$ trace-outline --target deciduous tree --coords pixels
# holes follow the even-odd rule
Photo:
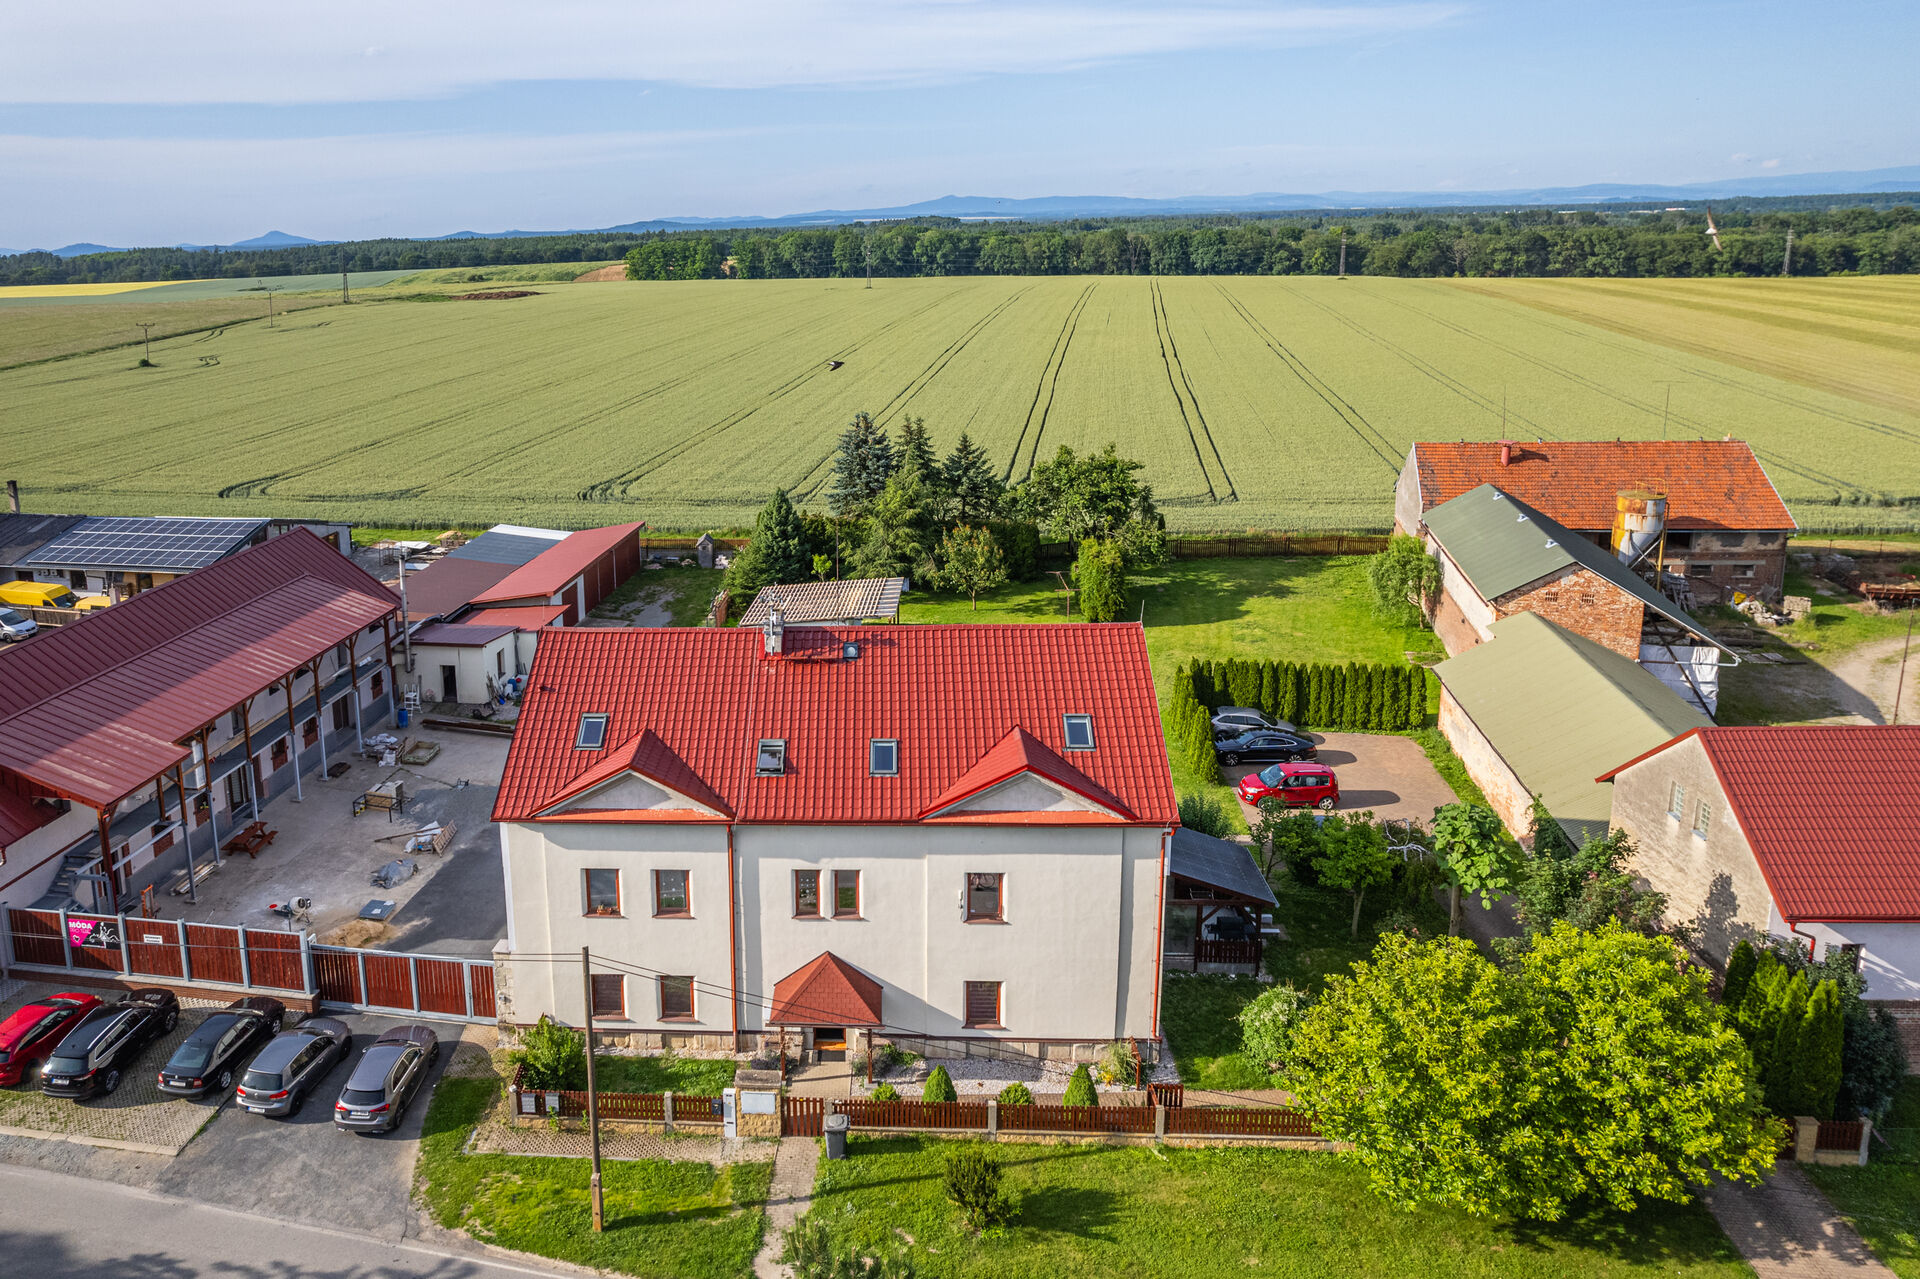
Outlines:
[[[998,543],[989,528],[961,525],[949,531],[942,539],[937,556],[936,581],[945,588],[967,596],[976,612],[978,595],[1004,583],[1007,578],[1005,562]]]
[[[1457,936],[1460,922],[1460,896],[1463,891],[1480,895],[1483,907],[1490,907],[1494,897],[1511,890],[1515,865],[1514,846],[1497,815],[1489,809],[1464,803],[1456,803],[1437,808],[1433,825],[1434,853],[1450,881],[1449,908],[1449,936]]]

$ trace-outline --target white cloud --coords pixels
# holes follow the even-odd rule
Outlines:
[[[1463,10],[1460,4],[1423,0],[1394,4],[1298,4],[1275,0],[1133,0],[1101,4],[1085,0],[720,0],[686,3],[554,0],[535,6],[498,0],[393,4],[390,0],[347,0],[279,7],[271,18],[252,0],[186,0],[157,9],[147,0],[77,0],[68,4],[25,6],[8,23],[8,57],[0,100],[15,103],[277,103],[379,101],[444,95],[480,85],[533,80],[657,81],[718,88],[866,86],[943,81],[993,74],[1054,72],[1155,54],[1289,46],[1394,34],[1441,24]]]

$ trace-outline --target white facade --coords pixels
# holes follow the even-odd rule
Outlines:
[[[467,704],[478,704],[492,700],[487,679],[492,678],[496,689],[525,668],[519,667],[518,632],[508,632],[482,645],[448,645],[417,643],[411,645],[414,665],[412,679],[417,682],[424,702],[451,701]],[[447,696],[448,668],[451,668],[456,696]]]

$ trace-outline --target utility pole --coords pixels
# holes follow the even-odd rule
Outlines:
[[[137,327],[143,328],[143,366],[150,366],[150,330],[156,322],[135,322]]]
[[[1786,277],[1790,276],[1793,244],[1793,228],[1789,226],[1786,233],[1785,250],[1783,261],[1782,276]]]
[[[267,294],[269,305],[269,327],[272,328],[274,316],[273,309],[273,295],[285,286],[263,286],[263,289]]]
[[[346,255],[343,248],[341,256],[341,272],[342,304],[350,304],[350,298]]]
[[[399,567],[399,592],[401,599],[402,634],[403,648],[403,662],[405,671],[410,677],[414,669],[410,646],[410,629],[405,578],[407,553],[402,547],[398,561]]]
[[[1343,279],[1346,275],[1347,231],[1343,229],[1341,235],[1338,275]]]
[[[871,289],[873,258],[873,252],[872,233],[870,228],[863,237],[866,277],[865,289]]]
[[[587,1104],[591,1151],[591,1200],[592,1228],[597,1233],[603,1232],[604,1224],[600,1149],[593,1032],[593,993],[588,948],[582,946],[583,990],[585,1001],[585,1035],[587,1090]]]
[[[1892,724],[1897,726],[1900,722],[1901,704],[1904,688],[1904,675],[1911,646],[1914,624],[1914,606],[1909,606],[1909,620],[1893,704]]]

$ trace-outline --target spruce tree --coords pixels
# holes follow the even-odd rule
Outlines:
[[[753,535],[747,546],[741,549],[728,568],[725,580],[731,599],[730,605],[743,610],[760,590],[771,585],[805,582],[811,574],[812,563],[800,518],[785,489],[777,489],[757,517]]]
[[[963,523],[977,523],[998,516],[1003,504],[1005,488],[994,472],[985,450],[972,442],[968,434],[963,430],[954,448],[941,466],[942,485],[952,504],[954,518]]]
[[[923,418],[905,416],[902,420],[894,453],[896,470],[915,474],[931,488],[944,488],[944,476],[931,443]]]
[[[833,514],[864,514],[866,507],[882,493],[895,468],[893,445],[886,434],[866,412],[859,412],[839,438],[829,501]]]

